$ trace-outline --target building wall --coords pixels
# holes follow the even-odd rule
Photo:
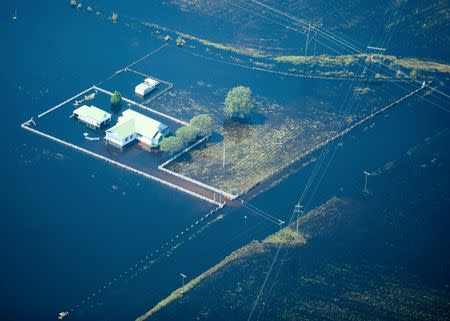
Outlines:
[[[107,133],[105,137],[105,138],[107,141],[112,143],[118,146],[123,147],[125,144],[125,142],[120,140],[118,140],[113,137]]]

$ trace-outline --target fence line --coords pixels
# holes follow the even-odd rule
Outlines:
[[[134,173],[168,186],[213,204],[218,206],[222,206],[222,204],[216,201],[179,186],[164,180],[121,163],[113,160],[80,147],[76,145],[72,144],[60,139],[32,128],[28,126],[32,120],[30,120],[20,125],[22,128],[29,131],[74,149],[85,153],[99,159],[130,171]]]
[[[92,86],[85,90],[70,98],[55,106],[49,109],[38,115],[38,118],[41,118],[47,114],[57,109],[80,96],[86,93],[91,90],[95,89],[95,86]]]
[[[184,175],[177,173],[166,168],[165,167],[183,154],[189,151],[205,141],[210,138],[211,134],[209,134],[198,141],[194,144],[186,148],[168,160],[162,164],[158,166],[158,169],[166,173],[177,177],[181,179],[185,180],[209,190],[222,195],[231,200],[235,199],[237,196],[231,194],[219,189],[201,182],[193,179]]]
[[[137,64],[143,60],[144,60],[150,56],[156,53],[162,49],[168,46],[168,45],[166,42],[165,44],[149,53],[146,55],[133,62],[124,68],[127,69]]]
[[[189,125],[189,123],[185,121],[181,120],[178,119],[151,108],[136,102],[130,99],[123,97],[122,96],[122,100],[126,102],[153,113],[165,118],[182,125]],[[109,95],[111,96],[114,94],[111,92],[96,86],[93,86],[93,88],[99,91]]]
[[[209,134],[190,146],[186,148],[159,166],[160,167],[164,167],[179,157],[183,154],[189,151],[198,145],[202,143],[210,138],[211,134]]]
[[[183,175],[167,169],[163,167],[159,166],[158,169],[166,173],[195,184],[209,190],[222,195],[226,197],[227,199],[232,200],[238,197],[237,195],[233,195],[231,194],[214,187],[188,177]]]
[[[422,86],[402,97],[389,104],[377,111],[376,111],[360,120],[351,126],[309,149],[297,157],[287,164],[273,171],[271,174],[257,182],[250,188],[235,195],[233,195],[211,186],[165,168],[166,165],[197,145],[200,141],[184,150],[158,167],[158,169],[163,171],[169,174],[188,181],[215,192],[219,193],[232,200],[248,192],[264,181],[268,179],[303,158],[339,138],[344,136],[352,130],[403,101],[408,98],[413,96],[425,88],[425,82]]]
[[[151,75],[148,75],[142,72],[138,71],[135,70],[127,67],[125,70],[139,75],[146,78],[151,78],[167,85],[172,85],[173,87],[173,84],[169,82],[155,77]]]
[[[421,91],[426,87],[425,82],[418,88],[404,96],[387,105],[379,110],[365,117],[349,127],[331,137],[327,139],[321,143],[314,146],[303,153],[291,161],[287,164],[273,171],[271,174],[255,183],[254,185],[245,191],[243,191],[240,195],[248,192],[266,180],[287,168],[303,158],[314,152],[335,140],[344,136],[352,130],[360,126],[366,122],[382,113],[398,104],[407,99],[415,95]],[[431,83],[430,81],[428,85]]]
[[[142,105],[146,105],[155,100],[173,88],[173,84],[169,84],[166,88],[158,93],[152,97],[151,97],[143,102]]]
[[[126,71],[131,67],[143,60],[154,54],[160,50],[168,46],[168,44],[166,43],[160,47],[144,56],[140,58],[134,62],[127,66],[122,69],[120,69],[113,73],[113,74],[102,80],[97,83],[96,86],[99,86],[105,82]]]

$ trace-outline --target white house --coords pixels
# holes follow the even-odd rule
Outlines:
[[[143,83],[141,83],[135,87],[135,91],[136,95],[143,97],[155,89],[159,84],[159,82],[158,81],[151,78],[146,78]]]
[[[109,123],[111,119],[111,114],[104,111],[103,110],[91,105],[92,106],[83,105],[73,111],[73,116],[90,126],[95,128],[99,128]]]
[[[150,147],[158,147],[163,138],[169,133],[168,127],[158,121],[134,111],[130,109],[123,111],[121,118],[119,117],[117,124],[106,131],[105,141],[121,148],[130,143],[136,140]]]

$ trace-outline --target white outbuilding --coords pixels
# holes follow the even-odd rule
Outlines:
[[[92,106],[83,105],[73,111],[73,116],[79,120],[90,126],[95,128],[99,128],[109,123],[111,119],[111,113],[106,112],[101,109],[91,105]]]
[[[141,83],[135,87],[135,92],[137,96],[143,97],[155,89],[159,84],[160,83],[156,80],[151,78],[146,78],[143,83]]]

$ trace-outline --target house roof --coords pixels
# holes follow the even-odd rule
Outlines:
[[[135,127],[135,123],[133,119],[123,122],[121,122],[107,130],[108,133],[112,133],[116,136],[121,139],[124,139],[129,136],[135,133],[136,132]]]
[[[135,133],[137,133],[143,136],[151,139],[161,131],[168,127],[167,126],[151,118],[134,111],[130,109],[124,111],[119,119],[118,124],[114,126],[107,130],[108,133],[113,133],[121,139],[123,139]]]
[[[151,88],[150,86],[145,83],[141,83],[135,87],[135,90],[145,91],[146,89]]]
[[[159,84],[160,83],[156,80],[151,78],[146,78],[144,81],[144,83],[148,85],[149,86],[153,87]]]
[[[73,113],[84,117],[90,118],[99,123],[103,122],[106,119],[110,118],[111,114],[104,111],[103,110],[92,105],[90,106],[84,105],[80,107],[76,109],[75,109]]]

